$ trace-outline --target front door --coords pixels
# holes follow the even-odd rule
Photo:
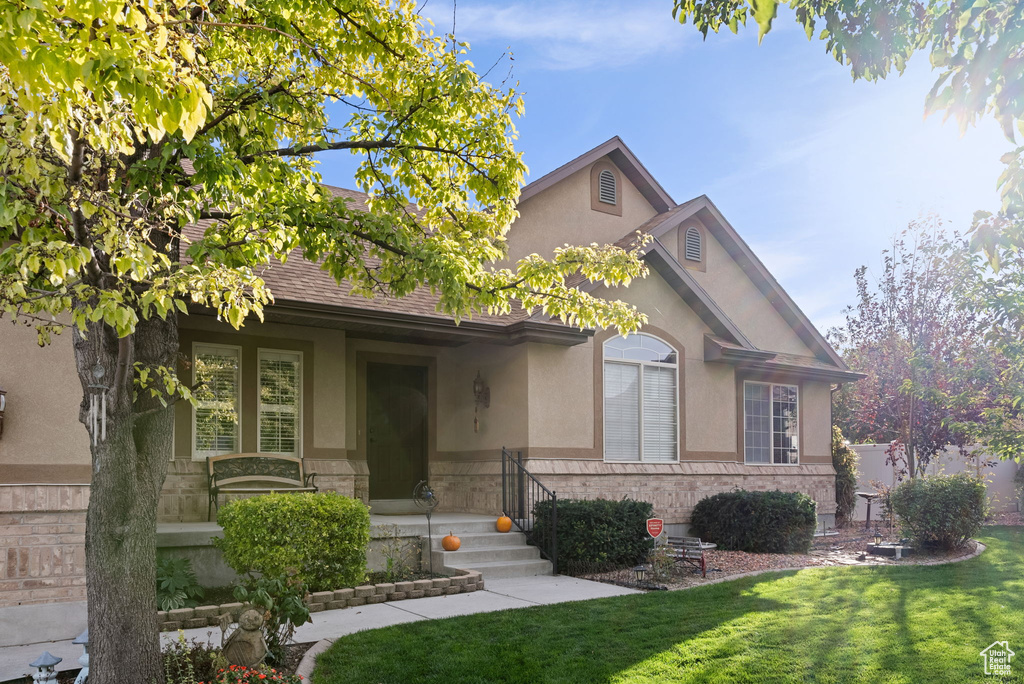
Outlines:
[[[367,451],[370,499],[411,499],[414,487],[421,480],[426,479],[428,402],[427,397],[427,367],[419,366],[379,363],[366,363],[367,427]]]

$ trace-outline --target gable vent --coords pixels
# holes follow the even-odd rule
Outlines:
[[[615,176],[612,171],[606,169],[599,172],[598,185],[598,195],[599,201],[607,204],[616,205],[616,181]]]
[[[685,233],[685,259],[693,261],[701,261],[702,250],[701,241],[701,235],[698,229],[694,227],[689,227]]]

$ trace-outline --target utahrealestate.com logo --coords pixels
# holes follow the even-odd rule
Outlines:
[[[996,641],[980,652],[980,656],[984,659],[984,671],[985,675],[1011,675],[1011,667],[1010,662],[1015,654],[1009,647],[1007,641]]]

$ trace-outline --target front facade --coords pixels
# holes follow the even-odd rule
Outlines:
[[[826,519],[834,513],[830,395],[832,385],[855,379],[706,196],[676,205],[617,137],[526,187],[508,240],[511,260],[535,252],[546,256],[563,243],[631,243],[638,229],[655,237],[645,250],[650,276],[618,290],[585,283],[595,294],[634,303],[650,317],[641,334],[623,338],[610,331],[578,331],[520,310],[506,317],[480,316],[457,325],[434,311],[433,299],[421,292],[403,300],[368,300],[351,295],[310,264],[295,258],[265,274],[276,300],[264,323],[250,322],[239,332],[200,311],[180,318],[181,374],[211,388],[195,405],[176,405],[173,459],[160,502],[161,522],[194,522],[208,519],[206,456],[236,453],[279,453],[301,456],[321,487],[364,499],[378,512],[404,509],[418,480],[428,479],[441,498],[443,511],[500,514],[500,448],[522,450],[527,469],[561,497],[635,498],[650,501],[668,525],[684,525],[697,500],[732,488],[800,490],[812,496]],[[68,334],[39,350],[31,330],[0,328],[0,380],[9,398],[0,450],[0,554],[0,606],[84,597],[81,538],[91,468],[86,432],[78,422],[80,396]],[[336,189],[358,202],[360,195]]]

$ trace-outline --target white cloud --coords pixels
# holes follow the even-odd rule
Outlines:
[[[518,58],[523,55],[536,66],[554,70],[573,70],[609,66],[621,66],[645,60],[655,55],[678,51],[692,34],[672,19],[669,6],[663,2],[582,2],[575,0],[557,0],[543,3],[459,4],[456,13],[456,35],[472,43],[482,41],[506,43]],[[433,17],[439,30],[450,30],[451,16],[441,3],[427,7],[426,12]]]

